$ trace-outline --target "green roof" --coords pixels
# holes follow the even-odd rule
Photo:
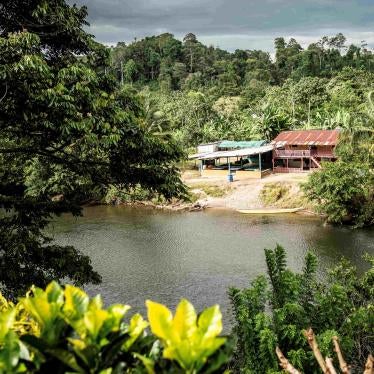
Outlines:
[[[221,148],[234,148],[232,149],[248,148],[259,147],[265,145],[267,142],[265,140],[251,141],[227,141],[225,140],[220,143],[218,147]]]

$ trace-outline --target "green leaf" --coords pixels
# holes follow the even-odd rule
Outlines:
[[[59,360],[63,363],[70,368],[74,370],[78,373],[82,373],[82,374],[86,373],[86,371],[78,365],[78,364],[75,357],[72,353],[67,351],[63,349],[47,349],[46,352],[50,354]]]
[[[147,373],[148,374],[155,374],[155,368],[154,370],[155,363],[153,360],[145,356],[138,353],[134,353],[134,356],[140,360],[143,364],[146,369]]]
[[[0,351],[0,370],[2,366],[6,369],[5,371],[10,373],[15,371],[19,361],[20,357],[20,349],[19,340],[17,336],[13,331],[9,331],[5,337]]]

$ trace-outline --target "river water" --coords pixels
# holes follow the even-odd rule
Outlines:
[[[202,212],[182,213],[109,206],[97,206],[84,209],[84,216],[78,219],[67,215],[56,220],[51,228],[57,243],[75,246],[91,257],[94,268],[102,275],[103,281],[101,285],[85,287],[91,295],[101,293],[106,303],[122,302],[131,305],[135,311],[145,312],[144,301],[150,299],[163,303],[173,308],[182,297],[188,298],[198,310],[216,303],[220,304],[226,326],[230,325],[230,306],[226,291],[230,286],[245,287],[258,275],[265,272],[264,248],[273,248],[278,243],[287,249],[289,267],[294,270],[301,270],[305,253],[310,249],[318,256],[320,263],[320,276],[324,275],[327,267],[334,265],[343,256],[347,257],[362,271],[367,267],[361,256],[366,252],[374,253],[374,229],[357,230],[327,226],[318,218],[295,215],[269,216],[252,216],[224,210],[210,210]]]

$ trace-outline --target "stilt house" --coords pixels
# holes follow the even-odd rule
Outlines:
[[[334,151],[338,141],[339,134],[339,130],[295,130],[293,131],[282,131],[271,143],[273,146],[273,171],[286,173],[291,172],[304,172],[320,168],[322,161],[333,161],[337,159]]]

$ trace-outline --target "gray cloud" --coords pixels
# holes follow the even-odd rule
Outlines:
[[[294,37],[303,45],[319,39],[322,35],[331,35],[342,31],[348,38],[349,42],[358,43],[364,39],[374,48],[374,0],[191,0],[187,1],[179,0],[74,0],[79,5],[84,4],[88,6],[90,27],[89,31],[95,35],[98,41],[114,45],[119,41],[129,42],[136,38],[167,32],[173,33],[178,39],[189,32],[195,33],[202,42],[219,46],[224,49],[233,50],[237,48],[250,49],[261,48],[272,52],[273,40],[276,36]]]

